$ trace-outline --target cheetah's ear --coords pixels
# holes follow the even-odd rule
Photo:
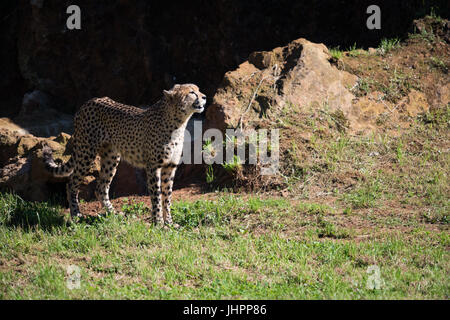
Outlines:
[[[169,99],[173,97],[174,95],[174,91],[172,90],[163,90],[164,96]]]

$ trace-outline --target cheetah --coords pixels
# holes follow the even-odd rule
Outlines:
[[[173,225],[170,211],[173,182],[177,166],[181,158],[185,129],[188,121],[194,113],[201,113],[206,103],[206,96],[200,92],[198,87],[193,84],[176,84],[172,89],[163,91],[163,98],[147,109],[143,109],[119,103],[107,97],[99,98],[94,98],[85,103],[76,114],[74,120],[73,151],[69,160],[65,163],[55,163],[52,154],[52,150],[48,147],[44,147],[44,156],[45,166],[48,172],[57,177],[70,177],[67,186],[67,197],[69,204],[71,217],[81,216],[78,198],[80,184],[89,171],[97,155],[101,158],[101,168],[95,192],[97,198],[108,212],[115,212],[109,200],[109,188],[119,163],[121,159],[136,167],[145,169],[147,177],[147,187],[151,197],[153,221],[158,225]]]

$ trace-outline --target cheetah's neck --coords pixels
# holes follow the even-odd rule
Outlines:
[[[170,103],[164,98],[154,104],[151,108],[155,108],[160,109],[161,121],[164,123],[169,124],[175,129],[183,129],[183,131],[194,112],[182,112],[178,106]],[[153,116],[154,109],[147,112],[150,117],[154,117]]]

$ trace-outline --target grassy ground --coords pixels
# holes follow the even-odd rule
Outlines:
[[[125,217],[113,215],[67,226],[59,213],[60,208],[45,204],[28,203],[15,196],[4,194],[0,197],[1,222],[0,227],[0,299],[77,299],[81,298],[190,299],[236,298],[251,299],[381,299],[430,298],[447,299],[449,295],[449,233],[445,227],[429,223],[416,216],[397,215],[394,209],[390,215],[348,213],[337,207],[276,198],[242,197],[220,192],[215,201],[179,201],[174,204],[175,221],[182,225],[181,230],[162,230],[144,223],[143,217],[148,215],[148,209],[140,203],[124,204]],[[77,265],[81,272],[80,288],[70,289],[66,286],[68,265]],[[379,268],[380,282],[374,281],[377,267]]]
[[[216,298],[271,299],[450,299],[450,235],[449,231],[450,193],[450,105],[439,105],[415,116],[393,117],[398,110],[388,110],[378,116],[373,129],[360,134],[350,130],[343,112],[331,111],[326,105],[309,108],[287,104],[283,107],[271,109],[261,120],[261,127],[280,128],[281,169],[274,188],[255,194],[243,192],[231,193],[225,191],[202,193],[195,197],[188,193],[178,196],[173,208],[175,221],[182,226],[180,230],[161,230],[147,223],[149,198],[115,199],[113,205],[127,215],[93,218],[69,226],[60,213],[68,211],[55,204],[26,202],[13,195],[0,193],[0,299],[103,299],[212,299]],[[404,42],[386,38],[373,55],[353,47],[345,53],[336,48],[330,52],[337,65],[361,78],[358,86],[352,89],[359,98],[380,91],[383,102],[396,104],[413,90],[426,94],[428,101],[433,101],[438,86],[445,85],[450,63],[449,46],[442,41],[435,27],[434,33],[426,30],[412,35]],[[68,289],[68,268],[71,264],[77,266],[81,273],[80,288]],[[83,212],[98,213],[98,203],[83,203]],[[212,166],[205,181],[214,188],[214,172]]]
[[[369,136],[356,136],[333,130],[334,120],[324,111],[310,114],[307,121],[297,124],[315,128],[307,143],[292,147],[284,169],[292,172],[286,179],[287,189],[259,194],[216,192],[199,195],[195,201],[190,194],[178,198],[173,207],[175,221],[182,226],[180,230],[161,230],[150,225],[144,218],[149,216],[149,198],[115,199],[114,206],[126,213],[125,217],[112,215],[67,225],[61,213],[66,210],[54,204],[25,202],[15,195],[0,194],[0,299],[77,299],[81,298],[192,299],[232,298],[253,299],[436,299],[448,299],[450,294],[449,171],[449,107],[420,115],[401,135],[376,134]],[[79,266],[81,274],[80,289],[67,288],[67,268],[71,265]],[[93,203],[84,203],[82,207],[93,207]]]

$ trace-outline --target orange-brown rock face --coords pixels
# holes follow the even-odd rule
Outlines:
[[[316,44],[304,39],[298,39],[283,47],[276,48],[270,51],[252,53],[247,61],[241,64],[236,70],[226,73],[222,85],[214,97],[213,103],[206,112],[207,127],[223,129],[236,126],[242,117],[246,121],[250,121],[262,116],[268,108],[281,107],[286,103],[296,105],[302,108],[324,107],[325,106],[331,110],[341,110],[345,114],[350,113],[354,96],[349,89],[356,84],[357,77],[347,72],[339,70],[329,62],[330,57],[328,50],[323,44]]]

